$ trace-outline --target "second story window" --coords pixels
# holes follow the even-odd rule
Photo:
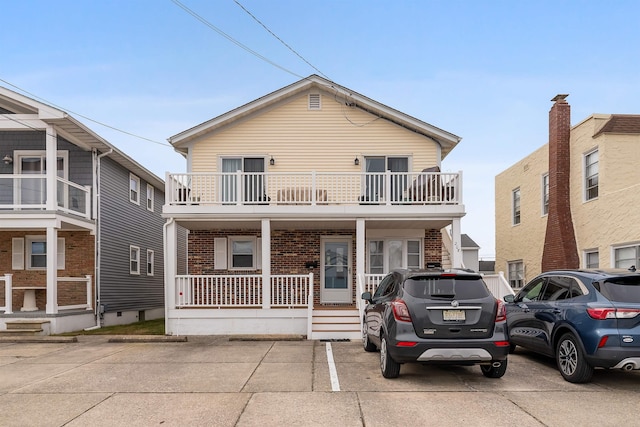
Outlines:
[[[543,216],[548,214],[549,210],[549,174],[547,173],[542,176],[542,214]]]
[[[221,169],[224,174],[222,178],[221,189],[223,200],[226,202],[237,202],[239,194],[242,194],[242,198],[244,202],[262,202],[266,200],[264,184],[265,158],[261,157],[229,157],[221,159]],[[242,178],[244,182],[238,182],[237,171],[243,172]]]
[[[154,187],[148,184],[147,185],[147,210],[152,211],[154,211]]]
[[[407,188],[407,176],[391,175],[391,190],[389,195],[385,190],[385,179],[384,174],[387,170],[391,172],[408,172],[409,168],[409,157],[375,156],[367,156],[365,159],[365,171],[367,174],[365,177],[365,193],[362,200],[369,201],[374,201],[383,200],[388,197],[394,201],[398,201],[402,200],[402,194]]]
[[[135,275],[139,275],[140,273],[140,248],[136,246],[130,246],[130,274]]]
[[[140,178],[132,174],[130,174],[130,200],[131,202],[139,205],[140,203]]]
[[[518,225],[521,221],[521,216],[520,195],[520,187],[512,191],[512,213],[513,211],[512,221],[513,225]]]
[[[595,150],[585,155],[584,159],[585,183],[584,181],[585,189],[585,200],[588,201],[598,197],[599,177],[599,169],[598,150]]]

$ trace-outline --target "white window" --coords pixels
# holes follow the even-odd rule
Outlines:
[[[379,240],[370,240],[368,243],[368,254],[369,258],[368,271],[371,274],[383,274],[397,268],[422,268],[423,262],[422,240],[418,239],[381,239]]]
[[[520,224],[521,220],[520,194],[520,188],[516,188],[518,189],[513,190],[512,195],[512,225],[516,225]]]
[[[523,261],[513,261],[508,263],[508,279],[510,286],[514,289],[518,289],[522,287],[524,283],[524,266]]]
[[[155,192],[154,187],[149,184],[147,184],[147,197],[146,195],[147,203],[147,210],[154,212],[154,194]]]
[[[130,274],[135,275],[139,275],[140,273],[140,248],[136,246],[130,246]]]
[[[584,180],[585,190],[585,200],[589,201],[598,197],[599,177],[599,169],[598,150],[595,150],[585,155],[584,160],[585,182]]]
[[[19,187],[14,190],[15,204],[31,205],[46,204],[46,182],[45,178],[46,170],[46,151],[34,150],[15,150],[15,165],[16,173],[26,175],[42,175],[42,177],[36,177],[20,180]],[[68,151],[64,150],[58,150],[56,163],[57,176],[68,181]],[[57,187],[57,194],[58,206],[65,207],[69,207],[68,201],[69,191],[69,187],[58,182]]]
[[[132,174],[130,174],[130,201],[134,203],[139,205],[140,203],[140,178]]]
[[[19,259],[20,255],[18,252],[23,245],[25,251],[26,265],[26,270],[46,270],[47,266],[47,249],[46,236],[25,236],[25,244],[21,243],[21,239],[13,239],[13,251],[14,249],[13,260],[15,261]],[[62,271],[65,267],[65,238],[58,238],[57,245],[57,269]],[[20,265],[18,263],[14,265]]]
[[[236,236],[228,238],[229,246],[229,257],[228,264],[230,269],[245,270],[251,270],[256,269],[256,237],[251,237]]]
[[[365,172],[364,181],[365,194],[361,195],[361,200],[365,202],[375,202],[388,197],[393,201],[402,201],[405,192],[410,184],[407,175],[401,173],[409,171],[409,157],[405,156],[365,156]],[[389,171],[397,174],[392,174],[390,178],[390,195],[385,189],[386,181],[385,172]]]
[[[596,250],[592,250],[590,251],[585,251],[584,259],[584,263],[586,268],[591,269],[599,268],[599,252]]]
[[[543,216],[548,214],[549,208],[549,174],[547,173],[542,176],[542,214]]]
[[[263,203],[268,200],[266,195],[264,181],[265,161],[265,157],[226,157],[221,159],[221,164],[223,175],[221,181],[221,190],[223,202],[237,203],[240,194],[242,194],[242,201],[250,203]],[[238,182],[237,170],[243,173],[241,177],[242,182]]]
[[[147,250],[147,276],[154,276],[154,251],[152,250]]]
[[[629,268],[633,266],[637,268],[640,266],[640,246],[636,245],[635,246],[631,246],[616,248],[614,250],[614,258],[615,268]]]

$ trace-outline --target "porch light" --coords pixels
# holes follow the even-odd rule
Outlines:
[[[272,155],[269,162],[271,166],[275,165],[275,160]]]
[[[359,166],[360,162],[358,157],[356,156],[354,160],[354,164],[355,166]]]
[[[11,155],[8,154],[3,157],[3,162],[8,165],[13,163],[13,159]]]

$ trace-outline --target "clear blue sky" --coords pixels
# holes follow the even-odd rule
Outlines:
[[[205,25],[171,0],[0,0],[2,23],[0,79],[64,109],[163,179],[166,171],[185,172],[185,161],[165,142],[168,137],[312,74],[319,74],[368,97],[464,138],[443,163],[443,170],[464,172],[464,197],[467,213],[461,229],[481,246],[480,258],[491,259],[494,255],[494,178],[498,173],[547,142],[550,99],[559,93],[569,93],[573,125],[594,113],[640,114],[640,1],[518,1],[428,1],[328,0],[324,1],[244,0],[237,1],[300,56],[288,49],[233,0],[179,0],[211,25]],[[151,142],[103,127],[83,116],[156,142]],[[216,29],[272,62],[267,62],[221,35]]]

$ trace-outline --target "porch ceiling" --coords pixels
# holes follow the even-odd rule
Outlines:
[[[356,219],[344,220],[325,220],[313,219],[305,220],[271,219],[271,228],[275,230],[300,229],[356,229]],[[451,219],[435,219],[425,220],[413,219],[401,220],[395,219],[391,220],[377,219],[375,220],[366,220],[365,225],[367,229],[441,229],[451,224]],[[196,220],[178,220],[179,224],[191,230],[243,229],[261,229],[261,221],[257,220],[249,220],[245,221],[233,220],[198,221]]]

